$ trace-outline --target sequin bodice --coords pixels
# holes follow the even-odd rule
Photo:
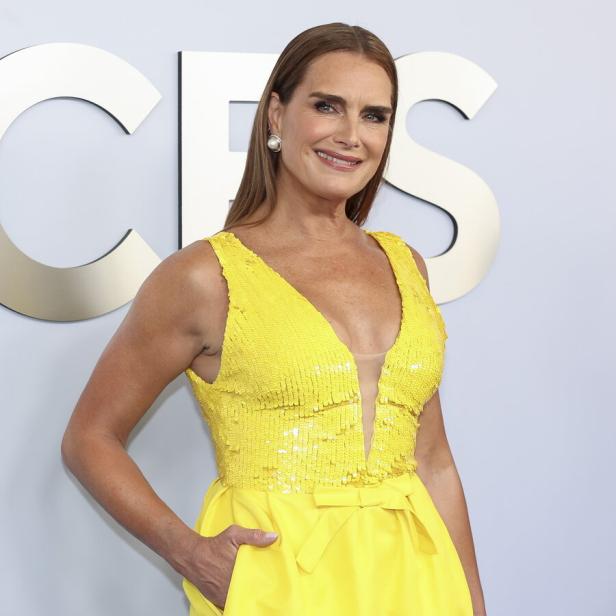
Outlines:
[[[185,371],[212,434],[219,476],[225,485],[287,493],[312,491],[315,486],[365,486],[416,469],[415,444],[421,410],[439,386],[444,364],[446,331],[444,322],[408,247],[400,237],[387,231],[365,231],[376,240],[389,259],[402,300],[402,319],[396,340],[380,362],[380,375],[374,383],[374,421],[369,453],[366,457],[361,390],[370,391],[370,383],[360,383],[360,374],[371,373],[340,339],[322,313],[306,298],[231,232],[221,231],[207,238],[221,265],[230,296],[219,373],[211,384],[188,367]]]

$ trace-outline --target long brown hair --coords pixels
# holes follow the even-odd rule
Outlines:
[[[392,85],[391,106],[393,111],[390,118],[388,138],[380,164],[374,175],[362,190],[347,199],[345,211],[348,218],[360,227],[366,220],[381,182],[390,149],[398,97],[398,83],[395,61],[385,44],[371,32],[359,26],[352,26],[339,21],[310,28],[302,32],[290,41],[277,60],[260,99],[253,124],[244,172],[238,191],[226,217],[224,229],[235,226],[243,219],[251,214],[266,200],[269,204],[269,210],[265,217],[248,224],[262,223],[273,212],[273,205],[276,201],[276,189],[275,180],[278,167],[279,154],[267,148],[268,130],[268,110],[271,92],[277,92],[283,105],[287,103],[302,80],[310,63],[323,54],[336,51],[346,51],[358,53],[382,67],[389,77]]]

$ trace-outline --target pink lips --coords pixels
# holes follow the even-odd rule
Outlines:
[[[330,167],[339,171],[345,171],[350,172],[355,170],[361,163],[361,159],[354,157],[346,156],[324,149],[315,150],[315,153],[319,160]],[[338,158],[350,162],[357,162],[353,165],[347,165],[341,164],[318,155],[318,150],[330,156]]]
[[[322,149],[316,150],[322,152],[330,156],[343,160],[350,162],[361,162],[360,158],[340,154],[336,152],[320,148]]]

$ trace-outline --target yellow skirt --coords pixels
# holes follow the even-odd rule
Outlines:
[[[406,473],[375,486],[331,488],[319,488],[313,493],[286,494],[224,486],[217,477],[207,489],[200,514],[193,528],[203,536],[214,536],[232,524],[279,533],[276,541],[265,547],[241,544],[238,549],[224,611],[225,616],[271,616],[277,614],[288,616],[388,616],[473,616],[471,596],[459,557],[448,531],[424,484],[416,473]],[[219,616],[224,613],[210,601],[187,579],[183,578],[182,585],[190,605],[189,616]]]

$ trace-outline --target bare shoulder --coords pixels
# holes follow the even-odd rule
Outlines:
[[[219,277],[220,271],[219,261],[211,244],[206,240],[197,240],[168,256],[159,266],[166,270],[169,274],[173,273],[178,275],[180,279],[189,284],[194,284],[200,281],[205,277],[215,280]]]
[[[217,303],[221,291],[226,293],[218,259],[210,243],[205,240],[198,240],[164,258],[148,276],[142,285],[135,299],[137,304],[142,297],[147,299],[147,303],[153,310],[157,306],[166,309],[169,317],[180,320],[185,327],[200,330],[203,322],[203,314],[209,312],[213,303]]]
[[[427,286],[429,290],[429,280],[427,268],[425,261],[420,253],[414,248],[408,244],[406,244],[411,251],[416,263],[418,268],[426,282]]]

